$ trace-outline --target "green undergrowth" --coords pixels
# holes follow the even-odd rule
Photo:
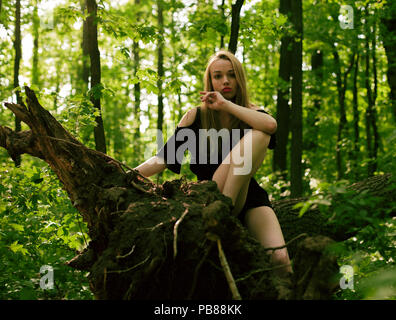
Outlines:
[[[86,273],[74,270],[64,264],[75,256],[77,250],[81,250],[89,240],[86,226],[77,210],[72,206],[66,193],[62,188],[56,176],[45,163],[30,159],[23,160],[21,168],[16,168],[10,163],[4,162],[0,164],[0,263],[1,267],[0,280],[0,299],[92,299]],[[52,282],[50,271],[40,270],[43,266],[50,266],[52,270]]]

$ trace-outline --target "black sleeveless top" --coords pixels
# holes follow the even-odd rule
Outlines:
[[[247,131],[240,129],[226,130],[222,136],[222,145],[220,150],[219,146],[214,145],[215,149],[207,142],[206,136],[202,134],[200,107],[197,107],[196,117],[194,121],[191,125],[184,127],[177,127],[174,133],[156,155],[164,159],[167,168],[180,175],[181,166],[184,156],[184,151],[189,150],[191,155],[190,165],[190,169],[197,177],[199,181],[212,179],[213,175],[218,167],[234,146],[244,135]],[[252,177],[250,181],[247,197],[244,208],[239,216],[241,220],[248,209],[261,206],[271,206],[267,193],[264,189],[260,187],[256,180]],[[274,149],[276,145],[275,135],[272,134],[268,148]],[[268,113],[263,110],[256,110],[259,112]]]

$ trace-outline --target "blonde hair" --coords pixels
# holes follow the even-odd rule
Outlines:
[[[237,89],[236,94],[232,101],[236,104],[240,106],[249,108],[251,105],[249,101],[246,77],[245,72],[241,63],[231,52],[224,50],[220,50],[209,59],[204,76],[204,91],[214,91],[211,78],[210,69],[211,65],[216,61],[222,59],[230,61],[233,68],[237,84]],[[208,108],[206,108],[203,102],[201,106],[202,114],[201,120],[203,129],[208,129],[212,128],[219,130],[222,128],[219,117],[219,112]],[[244,129],[248,127],[246,124],[236,117],[232,117],[229,129],[236,128]]]

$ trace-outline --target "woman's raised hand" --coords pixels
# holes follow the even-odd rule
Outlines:
[[[200,97],[202,102],[204,102],[207,107],[214,110],[218,110],[219,111],[224,109],[226,105],[226,99],[222,96],[220,92],[214,91],[202,91],[199,93],[203,96]]]

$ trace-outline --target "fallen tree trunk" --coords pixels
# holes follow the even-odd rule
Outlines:
[[[276,202],[274,206],[279,218],[292,257],[295,272],[291,283],[278,278],[269,262],[268,251],[249,235],[237,219],[231,216],[231,200],[222,195],[213,181],[189,182],[183,178],[157,185],[133,170],[125,171],[126,166],[106,155],[86,147],[69,134],[39,103],[33,91],[26,87],[27,105],[5,104],[15,115],[30,127],[29,131],[15,132],[8,128],[0,126],[0,146],[6,149],[12,158],[25,153],[42,159],[47,162],[60,179],[73,204],[81,213],[87,224],[91,241],[86,249],[68,263],[72,267],[81,270],[88,270],[91,289],[97,299],[236,299],[240,297],[244,299],[329,299],[338,283],[336,278],[338,269],[335,256],[326,250],[338,237],[326,223],[326,218],[312,208],[300,219],[292,208],[300,199]],[[390,176],[383,176],[382,189],[390,182]]]

